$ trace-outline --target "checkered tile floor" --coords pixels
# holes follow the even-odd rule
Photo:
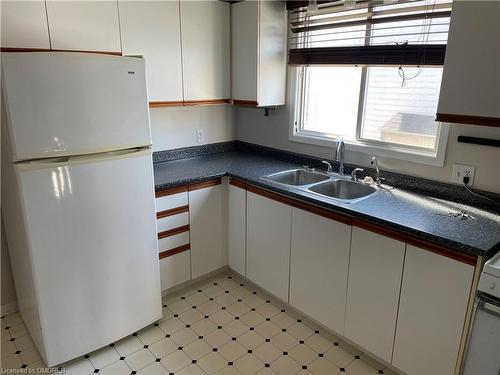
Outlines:
[[[113,344],[63,365],[66,374],[143,374],[158,375],[179,374],[183,375],[226,374],[282,374],[286,375],[299,374],[331,375],[340,374],[360,375],[393,374],[392,372],[294,312],[289,310],[279,302],[257,290],[231,273],[224,273],[163,298],[163,317],[159,322]],[[19,315],[15,313],[2,317],[1,322],[2,327],[1,340],[2,368],[32,368],[45,367]]]

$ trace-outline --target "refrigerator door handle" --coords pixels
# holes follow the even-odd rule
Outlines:
[[[127,149],[91,154],[75,156],[38,159],[20,162],[15,163],[17,170],[22,171],[38,169],[51,168],[55,167],[89,163],[112,160],[115,159],[123,159],[129,157],[136,157],[153,153],[150,146],[143,147]]]

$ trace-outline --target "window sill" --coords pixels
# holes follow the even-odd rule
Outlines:
[[[403,160],[426,165],[442,167],[444,164],[445,153],[448,135],[448,124],[442,124],[439,136],[439,142],[436,153],[432,152],[427,152],[395,147],[397,146],[384,146],[366,142],[345,140],[345,147],[346,151],[355,152],[373,155],[379,157],[386,157],[399,160]],[[328,138],[321,136],[315,136],[311,134],[297,133],[291,130],[289,140],[293,142],[309,144],[335,148],[338,140],[334,138]]]

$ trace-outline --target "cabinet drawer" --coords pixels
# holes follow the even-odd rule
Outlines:
[[[189,231],[187,231],[175,235],[159,239],[158,244],[159,252],[163,252],[184,245],[189,244]]]
[[[156,198],[156,208],[157,212],[159,212],[182,206],[188,205],[188,194],[186,190],[185,192],[181,192],[176,194],[168,195],[163,196]]]
[[[190,280],[190,252],[189,250],[161,259],[160,260],[160,271],[161,287],[162,291],[173,287],[189,280]]]
[[[189,212],[183,212],[178,214],[157,219],[157,229],[158,233],[159,233],[189,224]]]

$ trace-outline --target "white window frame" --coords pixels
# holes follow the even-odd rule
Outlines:
[[[356,152],[390,158],[409,161],[421,164],[442,167],[444,162],[449,132],[449,124],[443,123],[438,127],[436,149],[431,151],[427,151],[421,148],[394,144],[380,141],[363,139],[360,137],[360,133],[362,124],[366,80],[366,67],[363,67],[361,82],[361,86],[358,110],[358,118],[356,126],[356,140],[344,140],[346,150]],[[292,122],[289,128],[289,140],[295,142],[329,147],[334,148],[340,139],[330,134],[300,130],[300,122],[302,118],[304,90],[304,81],[301,76],[303,71],[302,67],[291,67],[289,72],[290,81],[289,79],[291,99],[290,103],[290,118]]]

